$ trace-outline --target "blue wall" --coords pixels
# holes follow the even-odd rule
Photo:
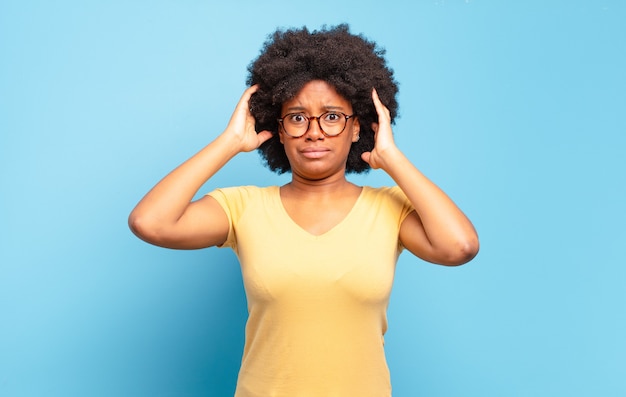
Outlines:
[[[435,0],[410,2],[323,1],[304,3],[273,1],[210,2],[206,1],[5,1],[0,2],[0,386],[0,396],[229,396],[232,392],[242,348],[246,307],[237,262],[231,251],[215,249],[183,252],[154,248],[136,239],[126,227],[126,216],[138,200],[162,176],[221,132],[244,87],[247,64],[256,56],[267,34],[277,27],[345,23],[384,45],[401,86],[397,140],[412,161],[451,195],[473,220],[481,236],[482,251],[470,265],[451,269],[430,265],[404,254],[400,260],[391,304],[387,349],[396,396],[462,397],[541,396],[626,396],[626,269],[624,257],[626,210],[626,46],[626,4],[618,0],[544,1]],[[241,184],[280,184],[286,181],[263,168],[256,152],[238,157],[202,189]],[[382,172],[354,179],[361,184],[379,185],[391,183]]]

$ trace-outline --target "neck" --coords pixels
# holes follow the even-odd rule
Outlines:
[[[350,182],[345,177],[345,173],[340,175],[337,174],[323,179],[312,179],[304,178],[299,175],[293,175],[291,182],[283,187],[297,194],[320,194],[325,195],[331,193],[340,193],[347,189],[351,189],[356,186]]]

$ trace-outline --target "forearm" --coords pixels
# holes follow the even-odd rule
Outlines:
[[[403,222],[400,229],[400,239],[406,248],[416,255],[431,262],[448,265],[457,265],[467,262],[477,254],[479,246],[477,234],[470,221],[446,194],[420,172],[396,146],[392,135],[390,112],[381,101],[375,89],[372,92],[372,98],[378,114],[378,123],[373,123],[372,128],[375,132],[375,147],[369,152],[364,152],[361,157],[373,168],[380,168],[387,172],[404,192],[415,209],[416,215],[410,214]]]
[[[414,207],[419,217],[425,234],[431,247],[432,252],[448,255],[472,256],[478,251],[478,240],[476,232],[471,222],[450,198],[437,186],[419,171],[398,148],[394,146],[385,154],[386,160],[382,167],[394,180],[406,195]]]
[[[152,188],[137,205],[130,215],[129,220],[131,226],[139,220],[163,224],[173,224],[183,215],[185,210],[201,186],[205,183],[220,169],[239,152],[231,137],[226,134],[222,134],[196,154],[171,172]]]
[[[193,197],[203,184],[207,182],[213,175],[238,153],[253,151],[273,136],[270,131],[255,132],[255,121],[249,110],[249,100],[259,87],[255,85],[245,90],[224,132],[212,142],[161,180],[138,204],[129,216],[129,225],[132,231],[141,238],[153,244],[173,248],[197,248],[221,244],[227,236],[229,225],[226,215],[218,203],[211,199],[203,199],[192,202]]]

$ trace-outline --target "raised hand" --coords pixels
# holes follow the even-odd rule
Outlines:
[[[378,123],[373,123],[372,128],[375,133],[375,145],[371,152],[366,152],[362,153],[361,158],[370,165],[373,169],[381,168],[385,169],[386,161],[390,160],[388,156],[393,156],[397,148],[393,138],[390,113],[388,109],[381,101],[375,89],[372,89],[372,97],[378,116]]]
[[[255,120],[251,113],[249,104],[251,96],[258,90],[258,85],[254,85],[245,90],[236,107],[224,132],[234,138],[239,145],[239,151],[246,152],[252,151],[256,149],[263,143],[272,137],[271,131],[264,131],[257,133],[255,130]]]
[[[378,116],[378,123],[373,123],[372,127],[375,132],[375,145],[371,152],[362,153],[362,158],[373,168],[383,169],[400,187],[415,209],[403,222],[400,231],[400,238],[405,248],[417,256],[427,261],[447,265],[459,265],[471,259],[478,252],[478,237],[470,221],[446,194],[420,172],[399,149],[395,144],[390,123],[390,112],[380,100],[375,90],[373,90],[372,97]]]
[[[214,140],[197,153],[171,172],[152,188],[129,215],[129,225],[135,234],[146,241],[162,247],[192,249],[221,244],[227,238],[229,227],[228,220],[223,210],[215,200],[206,196],[193,202],[194,196],[202,185],[238,153],[256,149],[273,135],[270,131],[263,131],[257,134],[255,130],[255,121],[249,109],[250,98],[259,89],[256,85],[245,90],[231,117],[226,129]]]

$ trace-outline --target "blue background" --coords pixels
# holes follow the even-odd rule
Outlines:
[[[626,203],[626,3],[618,0],[524,1],[439,0],[396,2],[357,0],[298,3],[283,1],[3,1],[0,7],[0,395],[10,397],[43,396],[231,396],[242,350],[246,308],[237,260],[229,250],[171,251],[150,246],[133,237],[126,224],[127,213],[155,182],[222,132],[244,87],[247,66],[273,29],[349,22],[354,33],[363,33],[383,46],[400,84],[400,116],[394,129],[398,144],[421,170],[448,192],[472,219],[481,236],[481,253],[471,264],[458,268],[434,267],[404,253],[400,259],[389,312],[390,326],[386,342],[395,396],[626,396],[626,264],[624,259]],[[282,184],[289,178],[264,169],[256,152],[235,158],[201,190],[240,184]],[[392,183],[383,172],[353,178],[358,183],[378,186]]]

